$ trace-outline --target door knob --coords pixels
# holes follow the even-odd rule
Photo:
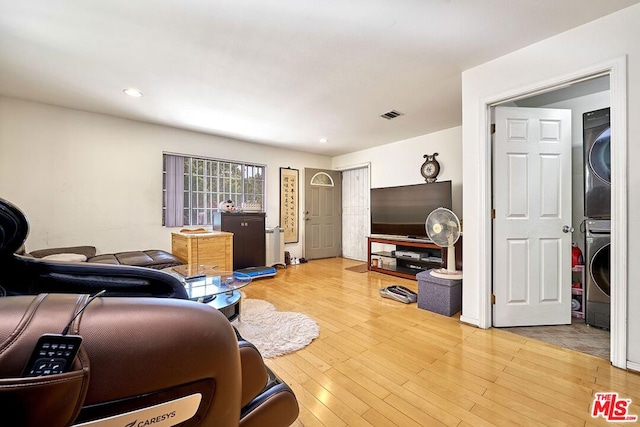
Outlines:
[[[563,225],[562,231],[565,233],[572,233],[574,230],[574,228],[570,226],[565,225],[564,227]]]

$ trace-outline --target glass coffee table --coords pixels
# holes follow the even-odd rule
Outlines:
[[[240,306],[241,294],[238,290],[251,283],[252,278],[249,275],[238,272],[231,272],[218,270],[215,265],[196,265],[189,264],[179,266],[166,268],[162,270],[180,279],[184,285],[190,300],[197,301],[208,305],[222,312],[231,322],[240,316]]]

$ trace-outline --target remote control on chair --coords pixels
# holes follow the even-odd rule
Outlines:
[[[82,337],[78,335],[67,335],[70,329],[74,320],[85,310],[88,305],[98,297],[104,294],[107,290],[102,290],[88,298],[84,303],[73,315],[64,328],[61,334],[45,334],[40,337],[23,371],[23,377],[34,377],[58,374],[70,371],[72,367],[74,358],[77,354],[82,341]]]
[[[58,374],[66,372],[71,369],[73,362],[82,341],[82,337],[75,335],[49,334],[44,334],[39,339],[23,372],[23,376],[28,377],[42,376]]]

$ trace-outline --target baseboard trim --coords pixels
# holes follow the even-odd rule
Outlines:
[[[640,363],[630,362],[632,361],[627,361],[626,366],[627,364],[627,370],[628,370],[640,373]]]

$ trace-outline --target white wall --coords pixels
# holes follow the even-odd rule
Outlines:
[[[306,167],[330,168],[330,157],[303,153],[108,116],[8,98],[0,96],[0,196],[16,205],[28,215],[30,222],[30,234],[27,240],[27,250],[49,247],[86,244],[96,246],[99,253],[152,248],[170,250],[170,232],[175,229],[162,227],[162,155],[163,151],[267,165],[267,226],[277,226],[279,221],[279,167],[290,167],[302,170]],[[285,245],[293,256],[301,257],[305,231],[302,226],[300,243]],[[304,201],[304,186],[300,186],[300,198]]]
[[[370,163],[371,179],[371,187],[373,188],[423,183],[424,179],[420,173],[420,167],[425,160],[422,156],[429,154],[438,153],[437,159],[441,167],[438,181],[452,180],[453,202],[453,211],[462,218],[462,151],[462,127],[455,127],[449,129],[396,142],[336,157],[332,161],[332,169],[343,169],[356,165]]]
[[[486,286],[489,279],[484,273],[487,235],[484,221],[473,217],[475,211],[488,209],[490,204],[486,197],[483,169],[486,161],[485,157],[486,131],[481,124],[484,120],[482,106],[486,99],[495,99],[502,94],[508,94],[520,87],[534,87],[556,79],[625,55],[627,59],[628,145],[627,158],[640,158],[640,121],[636,120],[640,115],[640,46],[637,42],[640,38],[640,4],[620,11],[464,72],[462,77],[463,89],[463,171],[465,232],[464,257],[465,282],[463,292],[462,321],[478,324],[487,310],[487,296],[478,290]],[[640,312],[636,309],[640,304],[640,270],[630,268],[627,275],[629,316],[628,321],[628,339],[627,359],[636,364],[640,363],[640,341],[634,338],[640,336]],[[631,190],[628,194],[628,258],[631,263],[640,257],[640,242],[637,238],[640,224],[634,219],[640,217],[640,194]],[[640,170],[629,165],[627,181],[629,189],[635,189],[640,181]]]

